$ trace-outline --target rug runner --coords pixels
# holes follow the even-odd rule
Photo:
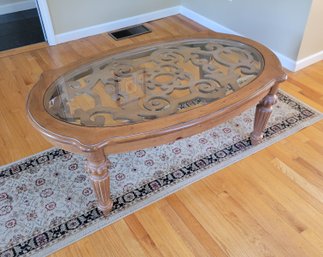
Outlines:
[[[111,192],[113,200],[113,208],[109,217],[105,219],[96,207],[95,197],[89,181],[84,171],[84,158],[60,149],[51,149],[46,151],[0,168],[0,257],[34,256],[45,256],[148,205],[176,191],[256,152],[322,119],[322,114],[281,91],[278,94],[278,102],[275,106],[273,113],[264,134],[264,139],[262,143],[256,146],[251,145],[249,135],[253,127],[254,108],[249,109],[237,117],[216,127],[197,135],[168,144],[157,147],[108,156],[112,164],[111,171]]]

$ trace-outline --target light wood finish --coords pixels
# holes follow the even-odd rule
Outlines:
[[[252,144],[256,145],[260,143],[263,137],[263,133],[271,114],[273,110],[273,106],[277,101],[277,96],[276,94],[278,90],[278,83],[271,88],[271,89],[269,93],[257,104],[256,109],[254,125],[254,129],[250,136]]]
[[[0,51],[0,58],[7,57],[15,55],[24,53],[34,51],[32,50],[37,50],[39,49],[48,47],[48,44],[44,42],[40,42],[42,43],[37,43],[12,49],[4,51]]]
[[[150,40],[127,47],[116,48],[60,69],[44,72],[29,94],[27,104],[27,114],[33,126],[46,138],[56,146],[75,153],[88,155],[88,168],[98,203],[98,208],[107,216],[112,207],[107,161],[103,153],[127,152],[131,149],[139,149],[168,143],[179,138],[183,138],[199,133],[234,117],[258,102],[255,118],[255,129],[251,136],[253,145],[260,143],[263,136],[263,131],[271,114],[272,106],[275,102],[279,83],[287,79],[278,58],[266,47],[249,39],[226,34],[205,32],[193,34],[189,36],[170,37],[159,40]],[[191,103],[197,99],[206,102],[182,112],[178,106]],[[194,69],[198,69],[199,76],[193,76]],[[102,104],[105,100],[109,105]],[[124,84],[128,85],[125,89]]]
[[[110,161],[107,159],[103,147],[97,150],[86,154],[87,160],[87,170],[90,176],[90,179],[96,195],[98,208],[102,211],[104,215],[108,215],[111,210],[113,206],[113,203],[110,197],[110,180],[109,169],[111,165]]]
[[[180,256],[255,257],[264,256],[323,257],[323,205],[322,201],[323,183],[323,120],[217,173],[141,210],[59,251],[51,256],[55,257],[152,256]],[[51,147],[30,125],[26,119],[24,106],[27,95],[43,70],[61,67],[85,57],[91,56],[117,46],[130,44],[153,38],[160,38],[171,35],[188,34],[206,29],[180,16],[174,16],[147,24],[154,32],[129,40],[116,42],[103,35],[88,38],[53,47],[37,50],[0,59],[0,118],[1,122],[0,131],[0,163],[5,164]],[[290,73],[288,81],[284,82],[281,87],[291,94],[323,112],[323,61],[296,73]]]
[[[106,147],[106,153],[113,153],[122,152],[126,149],[134,149],[153,146],[157,144],[169,142],[176,139],[180,133],[181,137],[195,134],[211,127],[233,117],[244,110],[257,103],[270,92],[271,88],[277,83],[283,81],[286,77],[277,58],[269,49],[258,43],[248,39],[230,35],[207,32],[186,36],[173,36],[155,40],[150,40],[118,48],[99,54],[94,57],[85,58],[71,65],[55,70],[46,71],[31,91],[29,96],[27,105],[28,109],[28,115],[34,126],[54,144],[64,147],[71,151],[80,153]],[[259,51],[264,57],[264,65],[263,70],[260,75],[248,84],[231,94],[203,106],[184,112],[165,116],[159,119],[148,120],[139,123],[135,122],[118,126],[99,127],[81,126],[64,122],[50,115],[44,107],[44,103],[49,101],[46,95],[47,90],[52,90],[51,86],[59,78],[65,74],[79,69],[81,65],[86,67],[86,64],[96,61],[106,55],[111,56],[131,50],[165,42],[171,42],[174,40],[187,40],[193,37],[195,39],[203,39],[207,38],[235,40],[253,47]],[[215,74],[215,77],[224,75]],[[226,87],[228,83],[223,83]],[[120,114],[120,109],[116,114]],[[230,81],[229,76],[226,80]]]

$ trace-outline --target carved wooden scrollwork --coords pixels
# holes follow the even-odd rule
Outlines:
[[[256,78],[261,73],[263,66],[263,60],[261,54],[253,48],[235,41],[211,39],[198,39],[200,40],[181,41],[140,49],[130,52],[112,56],[106,58],[84,66],[65,75],[56,81],[47,91],[45,106],[48,112],[55,117],[66,122],[86,126],[112,126],[130,123],[136,123],[169,115],[194,108],[222,98],[246,85]]]

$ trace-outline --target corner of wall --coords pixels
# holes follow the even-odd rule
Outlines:
[[[201,25],[206,27],[211,30],[218,32],[237,35],[240,36],[244,36],[239,33],[228,28],[218,23],[199,14],[183,6],[181,6],[180,11],[181,14],[186,17],[192,20]],[[283,67],[291,71],[296,71],[296,60],[294,60],[278,52],[272,50],[277,56],[282,64]]]
[[[322,61],[323,59],[323,50],[319,52],[312,55],[306,57],[297,61],[295,66],[295,70],[293,71],[297,71],[302,69],[319,61]]]

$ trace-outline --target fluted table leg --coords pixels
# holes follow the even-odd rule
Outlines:
[[[90,175],[90,179],[96,196],[98,205],[98,209],[102,211],[105,217],[109,214],[112,208],[113,203],[110,197],[110,179],[109,172],[110,162],[106,157],[103,149],[98,149],[97,151],[89,153],[87,156],[87,170]]]
[[[263,136],[263,132],[266,126],[271,114],[273,109],[273,105],[277,102],[277,98],[276,94],[278,89],[278,84],[275,84],[277,85],[273,86],[268,95],[265,96],[259,103],[256,107],[256,110],[254,124],[254,129],[250,136],[252,145],[256,145],[260,143],[262,140]]]

